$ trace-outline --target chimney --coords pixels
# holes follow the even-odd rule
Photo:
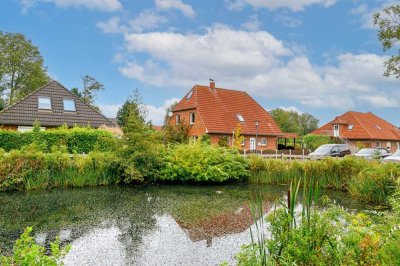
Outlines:
[[[215,89],[215,81],[212,79],[210,79],[210,86],[209,86],[211,91],[214,91]]]

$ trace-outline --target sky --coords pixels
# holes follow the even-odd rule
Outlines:
[[[114,118],[120,106],[136,88],[140,91],[148,110],[148,119],[156,125],[162,124],[166,108],[181,98],[196,84],[207,85],[210,78],[215,79],[217,87],[246,91],[252,96],[267,110],[278,108],[311,113],[320,120],[320,126],[347,111],[372,112],[396,125],[400,125],[400,80],[383,77],[384,61],[391,55],[398,52],[394,49],[384,53],[377,37],[377,30],[372,23],[372,14],[391,4],[400,4],[400,1],[367,0],[135,0],[0,0],[0,31],[23,33],[42,53],[49,75],[69,88],[82,87],[81,76],[89,74],[105,85],[106,89],[98,94],[96,102],[106,116]]]

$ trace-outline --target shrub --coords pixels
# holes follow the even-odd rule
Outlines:
[[[78,155],[76,154],[72,156],[67,153],[61,151],[45,153],[40,150],[37,145],[33,144],[20,150],[14,150],[8,153],[0,150],[0,190],[9,190],[16,189],[21,190],[42,189],[56,187],[78,187],[110,184],[119,182],[119,161],[115,154],[110,152],[92,152],[87,155]]]
[[[115,149],[117,145],[117,139],[109,132],[102,130],[85,127],[75,127],[71,129],[65,127],[61,127],[57,129],[51,129],[43,131],[22,132],[6,130],[0,130],[0,147],[6,151],[16,150],[33,143],[35,143],[42,147],[43,151],[51,151],[53,147],[66,146],[69,153],[88,153],[95,150],[104,151],[109,151]]]
[[[323,135],[319,135],[309,134],[303,137],[303,141],[307,148],[314,150],[320,146],[324,144],[334,143],[330,136]]]
[[[18,265],[41,265],[52,266],[63,265],[62,259],[63,259],[70,249],[70,244],[64,248],[60,248],[60,242],[58,238],[55,242],[50,244],[51,248],[51,253],[47,256],[45,248],[36,244],[33,237],[31,236],[32,228],[28,227],[16,242],[13,249],[13,255],[9,257],[4,256],[0,258],[1,265],[7,266]]]
[[[249,176],[248,165],[245,159],[234,150],[198,144],[194,145],[190,145],[184,144],[168,148],[164,155],[163,161],[164,163],[163,168],[160,173],[160,179],[165,180],[187,182],[187,181],[198,182],[222,182],[230,180],[240,180]]]

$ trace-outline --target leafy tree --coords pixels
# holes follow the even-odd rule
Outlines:
[[[240,123],[238,123],[234,130],[234,147],[238,149],[241,149],[242,142],[244,141],[244,136],[242,134],[242,128]]]
[[[279,108],[271,111],[272,116],[283,132],[294,133],[301,135],[305,135],[309,133],[318,128],[319,120],[315,118],[315,117],[308,113],[301,114],[301,116],[298,112],[292,111],[287,111]]]
[[[174,125],[167,125],[165,128],[164,134],[164,138],[165,142],[170,143],[188,143],[189,137],[189,131],[190,127],[186,122],[185,124],[183,119],[179,125],[172,126]]]
[[[221,136],[218,141],[218,146],[228,148],[229,146],[229,137],[227,136]]]
[[[129,116],[133,116],[137,119],[136,123],[143,124],[145,123],[145,118],[147,115],[147,111],[143,102],[143,99],[140,94],[138,90],[139,89],[135,89],[132,94],[125,102],[122,106],[118,111],[117,116],[117,122],[120,127],[123,128],[127,125]]]
[[[4,99],[0,98],[0,111],[4,109],[5,107],[5,103]]]
[[[383,50],[385,51],[389,50],[394,47],[398,46],[400,43],[400,5],[394,5],[384,9],[380,12],[375,13],[373,16],[374,25],[379,26],[378,37],[383,46]],[[396,78],[400,78],[400,50],[398,50],[398,55],[392,55],[385,63],[385,67],[386,69],[384,75],[388,77],[392,75],[396,77]]]
[[[164,126],[167,126],[168,123],[170,118],[170,113],[178,103],[176,102],[174,103],[169,107],[167,108],[166,113],[164,119]]]
[[[5,104],[9,105],[14,103],[39,87],[42,86],[48,82],[48,77],[44,66],[43,59],[38,48],[31,43],[31,41],[26,39],[24,35],[16,33],[6,33],[0,32],[0,97],[5,96],[6,98]]]
[[[73,93],[83,100],[83,101],[87,103],[96,109],[99,110],[99,109],[94,103],[97,95],[96,95],[99,91],[103,91],[105,89],[103,84],[98,81],[93,77],[89,75],[83,75],[85,76],[81,76],[81,77],[83,84],[83,89],[79,90],[77,87],[71,89],[72,94]]]

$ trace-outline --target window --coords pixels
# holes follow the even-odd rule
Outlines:
[[[51,103],[51,99],[47,97],[38,97],[38,109],[47,110],[51,110],[52,108]]]
[[[334,125],[334,129],[333,136],[335,137],[339,137],[339,125]]]
[[[352,130],[354,126],[355,125],[351,124],[349,125],[348,125],[347,129],[350,130]]]
[[[180,123],[180,116],[178,113],[175,117],[175,121],[176,125],[179,125]]]
[[[387,150],[389,150],[390,152],[391,148],[391,142],[389,141],[387,141]]]
[[[242,115],[241,114],[237,114],[237,117],[240,122],[245,122],[245,121]]]
[[[380,141],[376,141],[376,148],[381,148],[381,142]]]
[[[378,125],[376,125],[376,129],[377,127],[380,131],[381,130],[383,129]]]
[[[263,146],[267,146],[267,138],[261,138],[260,145]]]
[[[189,100],[191,97],[193,93],[193,90],[192,90],[187,94],[186,99],[187,100]]]
[[[190,124],[194,124],[195,122],[195,113],[190,113]]]
[[[75,112],[76,110],[75,101],[72,99],[64,99],[63,101],[64,111],[70,111]]]
[[[26,132],[33,131],[34,127],[32,126],[18,126],[18,131],[21,132]],[[40,129],[41,131],[45,130],[45,127],[40,127]]]
[[[245,146],[245,138],[243,138],[241,142],[241,146]]]
[[[397,150],[400,150],[400,142],[397,142]]]

